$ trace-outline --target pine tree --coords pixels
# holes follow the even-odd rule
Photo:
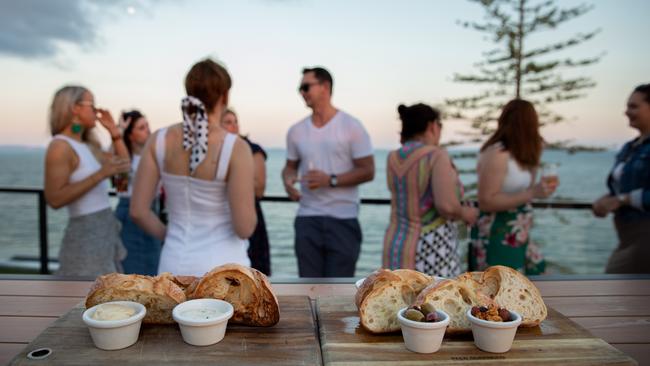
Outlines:
[[[454,74],[454,82],[482,85],[483,89],[475,95],[445,100],[450,117],[469,120],[474,131],[471,135],[486,135],[492,132],[501,109],[506,102],[514,98],[524,98],[534,103],[538,111],[542,125],[561,122],[564,117],[550,110],[547,105],[572,100],[586,96],[585,90],[597,84],[588,76],[567,76],[571,69],[576,70],[598,62],[603,55],[580,59],[568,58],[560,59],[557,54],[590,40],[599,33],[599,29],[584,33],[578,33],[568,39],[554,41],[541,47],[530,47],[529,42],[530,36],[538,32],[551,30],[592,10],[594,6],[585,4],[563,9],[558,7],[555,0],[469,0],[483,6],[487,20],[483,23],[464,21],[459,23],[464,27],[476,30],[487,34],[498,47],[484,53],[484,60],[476,64],[476,72],[471,74]]]

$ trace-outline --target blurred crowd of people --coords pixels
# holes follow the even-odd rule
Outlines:
[[[114,271],[150,275],[162,272],[200,276],[215,266],[235,261],[271,275],[270,243],[260,202],[266,187],[266,151],[241,133],[237,114],[228,107],[231,76],[221,64],[207,58],[192,66],[185,78],[186,97],[181,100],[182,121],[151,133],[147,118],[138,110],[122,112],[117,124],[109,111],[95,106],[93,92],[81,86],[66,86],[55,92],[50,111],[50,127],[53,138],[46,152],[45,197],[51,208],[68,208],[69,218],[59,255],[60,275],[97,275]],[[559,186],[557,171],[543,168],[541,157],[544,146],[538,115],[533,104],[518,98],[504,105],[495,130],[481,147],[477,165],[478,184],[477,201],[468,201],[451,157],[440,144],[443,127],[440,111],[426,104],[400,105],[396,108],[401,122],[400,147],[389,153],[386,164],[386,183],[391,195],[391,214],[384,238],[382,264],[384,268],[412,268],[435,276],[452,277],[464,270],[479,271],[491,265],[506,265],[530,276],[546,272],[546,261],[529,234],[533,223],[532,200],[549,198]],[[363,239],[360,223],[358,186],[376,178],[372,143],[362,121],[332,105],[333,77],[324,67],[303,68],[298,91],[312,113],[292,126],[287,133],[286,163],[280,175],[289,198],[300,203],[294,223],[297,269],[301,277],[354,277]],[[635,88],[628,100],[626,114],[631,125],[640,135],[623,146],[606,181],[608,193],[593,203],[593,214],[602,218],[613,212],[619,243],[606,266],[607,273],[648,273],[650,212],[650,83]],[[459,258],[459,227],[471,229],[467,260]],[[98,122],[112,137],[111,149],[105,152],[93,132]],[[118,192],[119,201],[114,213],[108,198],[109,178]]]

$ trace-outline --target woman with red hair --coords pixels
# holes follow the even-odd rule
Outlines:
[[[498,120],[498,128],[482,147],[477,165],[478,179],[478,199],[481,212],[476,226],[472,229],[469,253],[469,271],[482,270],[491,265],[506,265],[528,275],[544,273],[545,263],[539,251],[529,238],[529,231],[532,225],[533,213],[530,203],[533,199],[549,197],[555,190],[557,185],[543,181],[535,185],[535,178],[543,148],[543,140],[539,132],[538,116],[533,105],[526,100],[516,99],[506,104]]]

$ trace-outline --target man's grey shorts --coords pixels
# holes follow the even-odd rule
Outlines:
[[[339,219],[327,216],[297,216],[294,223],[295,233],[295,250],[298,261],[299,277],[353,277],[360,250],[363,235],[357,218],[347,219]]]

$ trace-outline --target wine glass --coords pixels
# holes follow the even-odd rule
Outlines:
[[[547,163],[542,166],[541,177],[542,181],[554,189],[556,189],[559,184],[558,165],[557,163]]]

